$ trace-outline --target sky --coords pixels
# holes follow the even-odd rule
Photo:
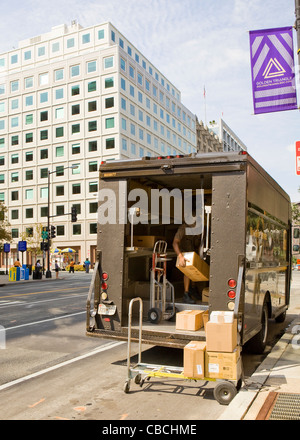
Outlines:
[[[249,31],[289,26],[293,26],[295,22],[295,0],[112,0],[9,0],[1,3],[0,54],[18,47],[19,41],[49,32],[54,25],[69,24],[75,20],[84,27],[88,27],[109,21],[163,74],[181,91],[182,103],[200,119],[205,123],[222,118],[243,142],[247,147],[249,154],[258,161],[289,195],[294,203],[300,201],[300,176],[296,176],[295,142],[300,140],[300,110],[295,110],[258,115],[254,115],[252,96],[249,37]],[[297,74],[296,82],[299,108],[300,104],[300,82]],[[295,29],[293,32],[295,53],[297,38]],[[204,101],[204,86],[207,94]]]

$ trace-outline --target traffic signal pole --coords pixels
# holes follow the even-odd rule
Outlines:
[[[48,169],[48,207],[47,218],[48,240],[47,259],[47,265],[46,278],[50,278],[52,277],[50,267],[50,175],[51,173]]]

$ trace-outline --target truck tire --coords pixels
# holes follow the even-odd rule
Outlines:
[[[249,341],[248,346],[249,350],[253,353],[258,354],[262,354],[264,351],[266,347],[268,332],[268,317],[269,315],[267,302],[265,300],[262,309],[261,321],[262,327],[260,331]]]

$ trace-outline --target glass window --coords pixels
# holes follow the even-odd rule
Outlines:
[[[11,200],[13,201],[17,201],[19,200],[18,193],[19,195],[18,191],[12,191],[11,194]]]
[[[64,108],[58,108],[56,109],[55,110],[55,117],[56,119],[60,119],[64,118]]]
[[[64,89],[62,88],[58,89],[56,89],[55,92],[55,98],[58,99],[62,99],[64,96]]]
[[[25,160],[26,162],[31,161],[33,161],[33,151],[29,151],[31,152],[26,152],[25,155]]]
[[[98,190],[98,182],[90,182],[89,185],[89,190],[90,194],[92,192],[97,192]]]
[[[112,56],[110,57],[108,57],[104,58],[104,68],[107,69],[113,67],[114,59],[114,57]]]
[[[74,164],[74,166],[73,164],[74,168],[72,168],[72,175],[80,174],[81,170],[80,164]]]
[[[79,76],[80,74],[80,65],[74,65],[76,66],[71,66],[70,71],[70,76],[72,77]]]
[[[56,130],[56,138],[61,137],[65,136],[64,135],[64,127],[57,127]]]
[[[80,104],[74,104],[76,105],[72,105],[72,111],[71,109],[72,115],[80,114]]]
[[[27,61],[25,60],[30,60],[31,58],[31,50],[27,51],[25,51],[24,54],[24,60]]]
[[[88,151],[90,152],[97,151],[97,141],[89,141],[88,147]]]
[[[13,117],[11,120],[11,127],[18,127],[19,123],[19,118],[17,117]]]
[[[57,236],[61,236],[65,235],[65,229],[64,225],[58,225],[56,228]]]
[[[48,176],[48,168],[44,168],[40,169],[40,178],[47,178]]]
[[[89,82],[88,85],[88,92],[91,92],[96,91],[97,86],[96,81],[91,81],[93,82]]]
[[[28,106],[32,106],[33,104],[33,97],[32,95],[30,96],[26,96],[25,101],[25,105]]]
[[[105,88],[109,88],[114,87],[114,78],[112,77],[108,78],[105,78]]]
[[[11,92],[14,92],[19,90],[19,81],[17,80],[13,81],[11,83]]]
[[[5,183],[5,175],[4,174],[0,174],[0,182],[1,184]]]
[[[64,156],[64,146],[60,146],[56,147],[56,157],[60,157]]]
[[[98,168],[97,161],[91,161],[93,162],[89,162],[89,172],[93,172],[97,171],[97,166]]]
[[[143,77],[139,72],[138,74],[138,83],[141,85],[143,85]]]
[[[115,146],[115,139],[113,138],[109,138],[107,139],[106,140],[106,149],[113,149]]]
[[[28,200],[33,199],[33,189],[26,189],[25,192],[25,199]]]
[[[40,140],[47,140],[48,138],[48,130],[41,130],[40,135]]]
[[[82,44],[85,44],[90,42],[90,35],[89,33],[87,34],[82,35]]]
[[[41,207],[40,214],[41,217],[47,217],[48,215],[48,207]]]
[[[40,191],[41,197],[42,199],[46,199],[48,196],[48,189],[47,187],[45,188],[41,188],[41,193]]]
[[[4,94],[5,92],[5,84],[0,84],[0,94]]]
[[[105,121],[105,128],[107,129],[114,128],[114,118],[106,118]]]
[[[40,103],[44,103],[48,101],[48,92],[44,92],[40,93]]]
[[[55,71],[55,81],[58,81],[64,79],[64,69],[59,69]]]
[[[49,81],[49,77],[48,73],[43,73],[39,75],[39,85],[47,85]]]
[[[72,85],[71,91],[71,95],[74,96],[79,94],[80,93],[80,89],[79,85],[74,85],[73,87]]]
[[[126,71],[126,63],[124,59],[122,57],[120,60],[120,66],[122,70]]]
[[[74,38],[71,38],[67,40],[67,48],[71,48],[74,47],[75,43],[75,42]]]
[[[88,112],[96,111],[97,109],[97,101],[90,101],[92,102],[88,102]]]
[[[33,114],[28,114],[30,115],[26,115],[25,118],[25,124],[28,125],[33,123]]]
[[[52,50],[53,54],[54,52],[58,52],[59,50],[59,42],[54,42],[52,45]]]
[[[38,56],[44,56],[45,54],[45,46],[41,46],[43,47],[39,47],[38,50]]]
[[[19,217],[19,211],[17,210],[12,210],[11,213],[11,219],[14,220],[18,219]]]
[[[25,88],[29,88],[33,87],[33,77],[27,77],[29,78],[25,78]]]
[[[28,218],[33,218],[33,208],[27,208],[25,211],[25,217]]]
[[[25,175],[25,180],[33,180],[33,170],[26,170]]]
[[[81,224],[73,224],[73,235],[81,235]]]
[[[18,63],[18,54],[15,54],[11,56],[11,64],[15,64]]]
[[[105,108],[110,108],[114,107],[114,97],[110,97],[105,99]],[[122,97],[122,107],[124,110],[123,101],[125,101],[125,104],[126,102]],[[125,105],[125,111],[126,109],[126,104]]]
[[[28,143],[33,142],[33,133],[26,133],[25,138],[25,142]]]
[[[48,119],[48,111],[44,111],[40,112],[40,119],[41,123],[43,121],[47,121]]]
[[[64,215],[64,210],[65,212],[64,205],[59,205],[57,206],[56,207],[56,214],[57,216]]]
[[[56,186],[56,196],[64,196],[64,187],[63,185],[60,185]]]
[[[65,176],[64,175],[64,166],[56,166],[56,173],[55,173],[57,177]]]
[[[72,153],[73,155],[81,153],[80,152],[80,144],[73,144],[72,147]]]
[[[97,121],[89,121],[88,124],[88,131],[90,132],[92,131],[96,131],[97,129]]]
[[[48,159],[48,149],[42,149],[40,153],[40,158],[43,159]]]
[[[80,124],[73,124],[71,128],[72,132],[72,134],[79,133],[80,131]]]
[[[14,164],[18,163],[19,161],[19,155],[17,154],[13,154],[11,157],[11,163]]]
[[[75,194],[80,194],[81,192],[81,184],[79,183],[75,183],[73,184],[72,185],[72,192],[73,196]]]
[[[87,73],[95,72],[97,67],[96,61],[90,61],[92,62],[88,62],[87,65]]]
[[[14,172],[12,173],[11,174],[11,182],[18,182],[19,178],[19,174],[18,172]]]
[[[17,99],[13,99],[11,102],[11,109],[13,110],[18,109],[19,105],[19,100]],[[3,105],[3,110],[2,110],[4,113],[4,102]],[[0,110],[1,112],[1,107]]]
[[[100,30],[98,32],[98,39],[101,40],[99,39],[104,39],[104,29]]]

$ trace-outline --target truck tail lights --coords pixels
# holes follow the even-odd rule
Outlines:
[[[236,292],[233,290],[229,290],[227,294],[230,299],[235,299],[236,295]]]
[[[234,288],[236,287],[237,283],[234,279],[230,279],[228,282],[228,286],[233,289]]]

